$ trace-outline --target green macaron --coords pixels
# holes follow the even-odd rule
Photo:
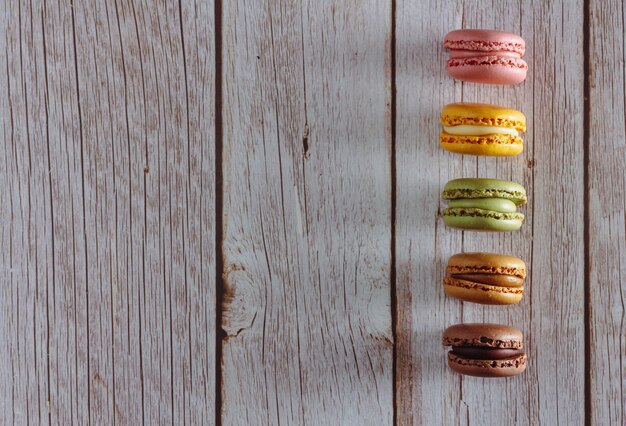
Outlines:
[[[449,201],[449,207],[442,212],[444,221],[448,226],[461,229],[488,231],[512,231],[520,229],[524,215],[516,211],[516,207],[526,203],[526,192],[523,186],[516,183],[497,179],[472,178],[450,180],[445,186],[441,197]]]

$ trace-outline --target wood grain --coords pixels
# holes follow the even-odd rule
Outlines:
[[[583,2],[546,2],[514,1],[486,3],[470,2],[411,2],[399,0],[397,14],[397,180],[397,241],[398,301],[398,314],[397,403],[399,424],[581,424],[584,418],[584,381],[583,94]],[[513,159],[474,158],[443,152],[438,146],[438,118],[442,105],[460,100],[500,104],[522,110],[530,121],[524,154]],[[506,179],[523,183],[529,194],[529,203],[523,210],[527,219],[521,231],[513,234],[483,234],[446,229],[440,217],[442,187],[450,178],[479,176]],[[519,326],[525,333],[530,364],[524,376],[505,380],[465,379],[448,371],[440,336],[445,327],[458,322],[499,322]],[[440,45],[447,31],[457,28],[491,28],[520,33],[527,41],[528,78],[522,85],[501,87],[456,83],[445,74],[446,55]],[[520,305],[508,307],[485,307],[445,298],[440,284],[448,256],[461,251],[492,251],[520,256],[528,262],[530,272],[525,298]]]
[[[367,0],[357,2],[305,1],[248,2],[241,0],[224,3],[224,174],[224,267],[225,292],[223,328],[227,335],[223,344],[223,424],[390,424],[392,420],[392,341],[390,308],[391,174],[390,60],[391,14],[390,1]]]
[[[158,1],[136,0],[92,1],[27,0],[5,2],[0,13],[0,123],[0,244],[0,424],[378,424],[563,424],[622,425],[626,423],[624,317],[626,227],[624,198],[626,153],[625,9],[619,0],[493,1],[394,0]],[[459,100],[489,102],[519,108],[528,118],[525,153],[513,159],[474,158],[443,152],[438,145],[440,107]],[[447,229],[442,223],[440,193],[448,179],[464,176],[498,177],[523,183],[530,195],[521,232],[489,235]],[[448,370],[440,333],[450,324],[477,321],[502,322],[520,327],[525,333],[530,364],[523,377],[494,381],[459,377]],[[442,38],[454,28],[494,28],[520,33],[527,41],[528,80],[513,88],[458,83],[447,76]],[[440,285],[446,260],[454,252],[499,251],[525,258],[530,270],[524,301],[513,307],[482,307],[445,298]],[[215,309],[218,290],[224,304]]]
[[[626,296],[626,264],[622,259],[626,251],[626,206],[625,202],[626,126],[626,79],[624,64],[626,49],[624,36],[626,12],[622,1],[590,1],[589,72],[590,83],[589,92],[590,113],[588,174],[589,178],[589,278],[590,328],[590,416],[592,425],[626,425],[626,332],[624,300]]]
[[[1,308],[0,331],[6,344],[0,345],[0,356],[6,363],[0,370],[0,424],[169,423],[176,421],[203,423],[214,421],[215,340],[214,75],[213,4],[209,2],[76,2],[7,2],[2,20],[3,50],[0,78],[4,149],[0,161],[2,229]]]

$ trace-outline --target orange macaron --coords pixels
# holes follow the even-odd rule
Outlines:
[[[524,261],[516,257],[493,253],[458,253],[449,258],[446,271],[449,275],[443,278],[444,292],[449,296],[465,301],[482,304],[495,305],[508,305],[520,302],[523,296],[524,290],[523,282],[526,276],[526,267]]]

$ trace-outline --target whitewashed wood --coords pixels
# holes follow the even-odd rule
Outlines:
[[[623,259],[626,249],[625,197],[626,179],[624,168],[626,161],[626,120],[625,115],[626,79],[624,67],[624,57],[626,50],[624,37],[626,12],[622,1],[590,1],[590,101],[589,183],[590,340],[590,389],[591,425],[626,425],[626,331],[624,298],[626,294],[626,263]]]
[[[390,290],[391,234],[391,1],[224,2],[225,163],[214,164],[214,2],[67,2],[35,0],[5,3],[0,16],[0,115],[3,142],[0,157],[0,237],[3,249],[0,271],[0,424],[214,423],[215,417],[215,169],[221,167],[225,178],[224,283],[223,424],[317,423],[391,424],[393,409]],[[594,425],[624,424],[624,287],[621,260],[626,233],[623,219],[624,155],[624,11],[620,2],[590,0],[591,72],[589,167],[590,343],[590,413],[584,412],[583,175],[583,0],[548,2],[397,1],[397,273],[397,419],[399,424],[581,424],[587,414]],[[440,188],[450,177],[488,175],[523,182],[530,194],[525,227],[517,234],[481,235],[446,230],[438,216]],[[515,159],[474,159],[446,153],[437,148],[440,106],[460,99],[497,102],[522,109],[529,119],[525,153]],[[500,88],[454,83],[445,73],[441,39],[448,30],[460,27],[492,27],[521,33],[528,42],[529,79],[521,86]],[[460,378],[447,371],[440,333],[449,323],[484,320],[511,323],[525,330],[530,358],[529,371],[520,378],[500,381]],[[480,307],[445,299],[439,286],[446,258],[459,250],[498,250],[526,258],[531,269],[526,299],[518,307]]]
[[[398,343],[398,424],[581,424],[584,419],[584,362],[583,83],[583,1],[551,2],[417,2],[399,0],[397,28],[397,159],[398,190],[397,195]],[[438,117],[443,104],[462,100],[494,103],[521,109],[529,119],[525,153],[513,159],[473,158],[445,152],[438,147]],[[445,203],[439,201],[442,187],[451,178],[480,176],[514,180],[526,185],[530,200],[523,210],[527,218],[521,231],[513,234],[483,234],[447,229],[438,215]],[[442,40],[447,31],[457,28],[491,28],[519,33],[527,40],[526,59],[530,65],[529,77],[522,85],[499,87],[455,82],[446,75]],[[503,322],[520,327],[525,332],[529,366],[524,376],[502,380],[462,378],[447,369],[445,348],[439,343],[442,330],[457,322]],[[494,251],[520,256],[526,260],[530,271],[525,299],[515,307],[485,307],[445,298],[440,284],[448,256],[461,251]]]
[[[49,342],[47,335],[48,322],[47,295],[52,285],[53,265],[45,261],[53,252],[52,231],[50,225],[50,186],[45,135],[46,129],[39,117],[45,116],[45,81],[37,76],[43,75],[41,34],[24,33],[32,15],[25,7],[12,3],[3,7],[2,48],[2,69],[1,73],[3,138],[0,183],[2,221],[2,264],[0,325],[2,332],[0,357],[3,361],[1,369],[0,424],[36,422],[47,418],[47,389],[51,386],[48,371],[47,349]]]
[[[2,255],[0,302],[0,358],[0,423],[104,424],[211,423],[215,421],[215,334],[214,33],[213,2],[79,2],[36,1],[30,2],[6,2],[2,18],[2,64],[0,75],[3,147],[0,162]]]
[[[391,155],[390,59],[391,9],[390,1],[368,0],[357,2],[311,1],[239,2],[224,2],[224,213],[224,265],[225,295],[223,328],[227,335],[223,344],[223,423],[233,424],[390,424],[392,420],[392,343],[390,303]]]

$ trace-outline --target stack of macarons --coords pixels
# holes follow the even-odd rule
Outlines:
[[[450,152],[469,155],[503,157],[515,156],[523,152],[523,141],[520,133],[526,131],[526,119],[523,113],[511,108],[490,104],[460,102],[444,106],[440,120],[443,127],[439,139],[440,146]],[[450,181],[444,186],[442,197],[449,205],[442,212],[443,221],[450,227],[465,230],[504,232],[520,230],[525,216],[516,209],[527,202],[525,187],[517,183],[493,178],[458,178]],[[518,84],[526,78],[528,66],[522,58],[525,52],[525,41],[519,36],[497,30],[453,30],[445,36],[444,45],[450,55],[447,65],[448,73],[457,80],[487,84]],[[526,355],[523,351],[523,334],[518,328],[497,324],[457,324],[446,329],[443,335],[443,345],[452,347],[447,356],[450,368],[462,374],[481,377],[504,377],[517,375],[526,369]],[[459,253],[450,257],[446,268],[447,276],[443,278],[443,288],[446,295],[463,301],[487,305],[508,305],[520,302],[523,296],[526,265],[520,258],[496,253]]]

